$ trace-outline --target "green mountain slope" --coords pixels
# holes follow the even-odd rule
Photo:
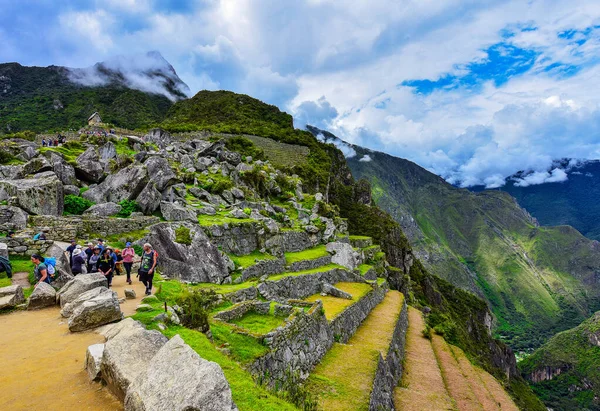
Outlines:
[[[151,57],[167,67],[135,73],[138,77],[146,78],[150,83],[156,82],[155,92],[146,92],[138,90],[129,80],[126,72],[101,63],[89,69],[71,69],[56,66],[42,67],[26,67],[16,63],[0,64],[0,132],[13,132],[27,130],[41,132],[80,128],[85,125],[88,117],[95,111],[99,112],[104,122],[131,129],[149,127],[162,121],[172,103],[171,99],[180,99],[186,97],[180,89],[187,88],[167,62],[159,55],[148,53]]]
[[[538,349],[530,356],[520,363],[523,373],[531,382],[534,390],[547,406],[555,410],[572,410],[577,409],[600,410],[600,345],[600,311],[575,328],[559,333]]]
[[[600,161],[589,161],[567,170],[568,180],[558,183],[547,183],[522,187],[515,185],[515,181],[509,178],[506,185],[498,189],[509,193],[543,225],[570,225],[574,227],[587,237],[596,240],[600,240]],[[474,191],[481,191],[482,187],[475,187]],[[566,167],[568,162],[564,161],[562,166]]]
[[[556,332],[575,326],[600,307],[598,280],[600,269],[600,245],[587,239],[571,227],[538,227],[532,217],[507,193],[492,191],[477,193],[453,187],[440,178],[409,161],[354,146],[357,155],[347,161],[355,177],[367,179],[373,187],[373,195],[378,205],[391,214],[401,225],[411,244],[416,255],[428,270],[460,287],[471,291],[488,301],[497,319],[496,334],[516,349],[537,347]],[[367,154],[372,161],[360,161]],[[329,140],[334,136],[323,133]]]

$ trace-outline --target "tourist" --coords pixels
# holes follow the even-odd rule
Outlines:
[[[15,232],[11,230],[11,231],[8,232],[7,237],[10,238],[14,238],[15,234]]]
[[[99,248],[100,246],[101,252],[102,254],[105,248],[104,241],[104,240],[100,238],[96,240],[98,241],[97,245]]]
[[[93,250],[93,254],[89,257],[87,265],[87,269],[88,273],[97,272],[98,270],[98,262],[100,258],[102,249],[98,246],[95,246]]]
[[[34,276],[37,281],[36,286],[43,282],[50,284],[50,276],[48,273],[46,264],[44,262],[44,258],[36,253],[31,256],[31,260],[35,266],[34,269]]]
[[[152,282],[157,261],[157,255],[149,243],[145,243],[143,247],[143,252],[142,257],[139,261],[141,264],[138,273],[140,280],[146,287],[145,295],[151,295],[152,287]]]
[[[84,268],[85,262],[85,260],[83,256],[85,254],[81,251],[82,250],[77,248],[73,251],[71,267],[73,275],[77,275],[82,273]]]
[[[116,258],[117,258],[115,264],[115,271],[116,275],[122,275],[123,259],[121,252],[119,249],[117,249],[115,250]]]
[[[88,248],[85,249],[86,258],[85,256],[86,261],[89,260],[90,256],[94,253],[94,248],[93,243],[88,243]]]
[[[34,235],[33,240],[46,240],[46,230],[43,230]]]
[[[108,287],[111,287],[114,272],[115,264],[111,255],[111,250],[107,248],[103,253],[100,258],[98,262],[98,271],[102,273],[107,279]]]
[[[73,253],[76,248],[77,248],[76,242],[77,241],[73,239],[70,243],[66,250],[69,254],[69,259],[70,265],[72,268],[73,264]]]
[[[42,146],[45,147],[46,147],[47,144],[45,139],[43,137],[42,142]]]
[[[132,285],[131,276],[131,271],[135,255],[135,251],[132,247],[130,242],[126,242],[126,248],[122,251],[122,255],[123,265],[125,269],[127,277],[127,283]]]

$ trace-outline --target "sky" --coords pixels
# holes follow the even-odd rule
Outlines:
[[[0,0],[0,62],[16,61],[26,65],[84,67],[121,55],[129,56],[156,49],[169,61],[194,93],[202,89],[225,89],[248,94],[293,114],[297,128],[310,124],[327,130],[349,142],[409,159],[459,186],[485,185],[491,188],[504,185],[504,179],[518,171],[531,171],[536,176],[521,184],[565,181],[569,174],[552,167],[553,160],[563,158],[600,159],[600,3],[596,0],[368,0],[296,0],[292,1],[270,0],[64,0]]]

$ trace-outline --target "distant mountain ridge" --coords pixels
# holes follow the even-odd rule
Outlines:
[[[558,182],[548,182],[523,186],[520,182],[527,173],[520,172],[508,178],[506,185],[497,189],[507,192],[517,199],[520,206],[525,208],[538,220],[541,225],[571,225],[589,238],[600,241],[600,160],[577,161],[566,159],[555,163],[552,168],[562,170],[566,173],[566,180]],[[475,192],[483,191],[484,187],[479,186],[471,188]]]
[[[84,125],[89,115],[96,111],[100,113],[104,122],[132,129],[151,126],[162,121],[173,102],[186,98],[190,88],[179,78],[171,65],[157,52],[151,52],[140,56],[120,57],[82,69],[73,69],[59,66],[39,67],[28,67],[15,63],[0,64],[0,132],[11,132],[25,130],[41,132],[78,128]]]
[[[379,206],[389,213],[400,223],[416,254],[429,271],[486,299],[497,319],[497,333],[515,349],[535,348],[557,332],[577,325],[600,307],[600,244],[591,241],[569,226],[539,227],[534,218],[506,192],[489,190],[479,193],[454,187],[438,176],[409,161],[342,142],[329,132],[310,127],[310,132],[329,142],[348,145],[355,153],[347,162],[355,178],[368,180],[372,184],[373,197]]]

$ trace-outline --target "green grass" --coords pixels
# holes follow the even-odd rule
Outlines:
[[[29,258],[12,256],[9,260],[10,260],[12,268],[13,273],[20,272],[25,272],[32,273],[34,269],[34,265]]]
[[[6,287],[12,285],[12,281],[6,275],[6,273],[0,273],[0,288],[2,287]]]
[[[237,256],[232,254],[228,254],[228,255],[236,265],[236,268],[241,267],[246,268],[256,264],[257,261],[266,260],[272,260],[277,258],[267,253],[260,253],[259,251],[255,251],[250,254],[245,255],[241,256]]]
[[[259,314],[255,312],[249,312],[240,318],[229,321],[230,322],[253,333],[261,335],[266,334],[276,328],[285,324],[284,318],[275,316],[271,314]]]
[[[349,238],[351,240],[368,240],[372,239],[371,237],[358,235],[350,235]]]
[[[335,283],[335,287],[336,287],[352,295],[352,300],[328,296],[323,296],[319,293],[306,298],[305,301],[312,302],[318,300],[322,300],[326,318],[330,321],[335,318],[347,308],[357,302],[366,294],[373,289],[369,284],[345,282]]]
[[[338,264],[328,264],[314,269],[295,272],[289,273],[284,273],[269,277],[269,280],[276,281],[286,277],[303,275],[314,274],[329,271],[335,269],[346,269]]]
[[[214,215],[201,215],[197,218],[200,225],[205,227],[207,226],[228,224],[233,226],[251,223],[255,223],[257,221],[249,218],[239,219],[226,216],[227,212],[223,211],[219,211]]]
[[[296,262],[307,260],[312,260],[327,256],[329,255],[324,244],[319,246],[302,251],[296,252],[285,253],[286,264],[290,265]]]
[[[358,268],[360,272],[361,276],[364,276],[369,270],[373,268],[373,265],[365,264],[361,264]]]

